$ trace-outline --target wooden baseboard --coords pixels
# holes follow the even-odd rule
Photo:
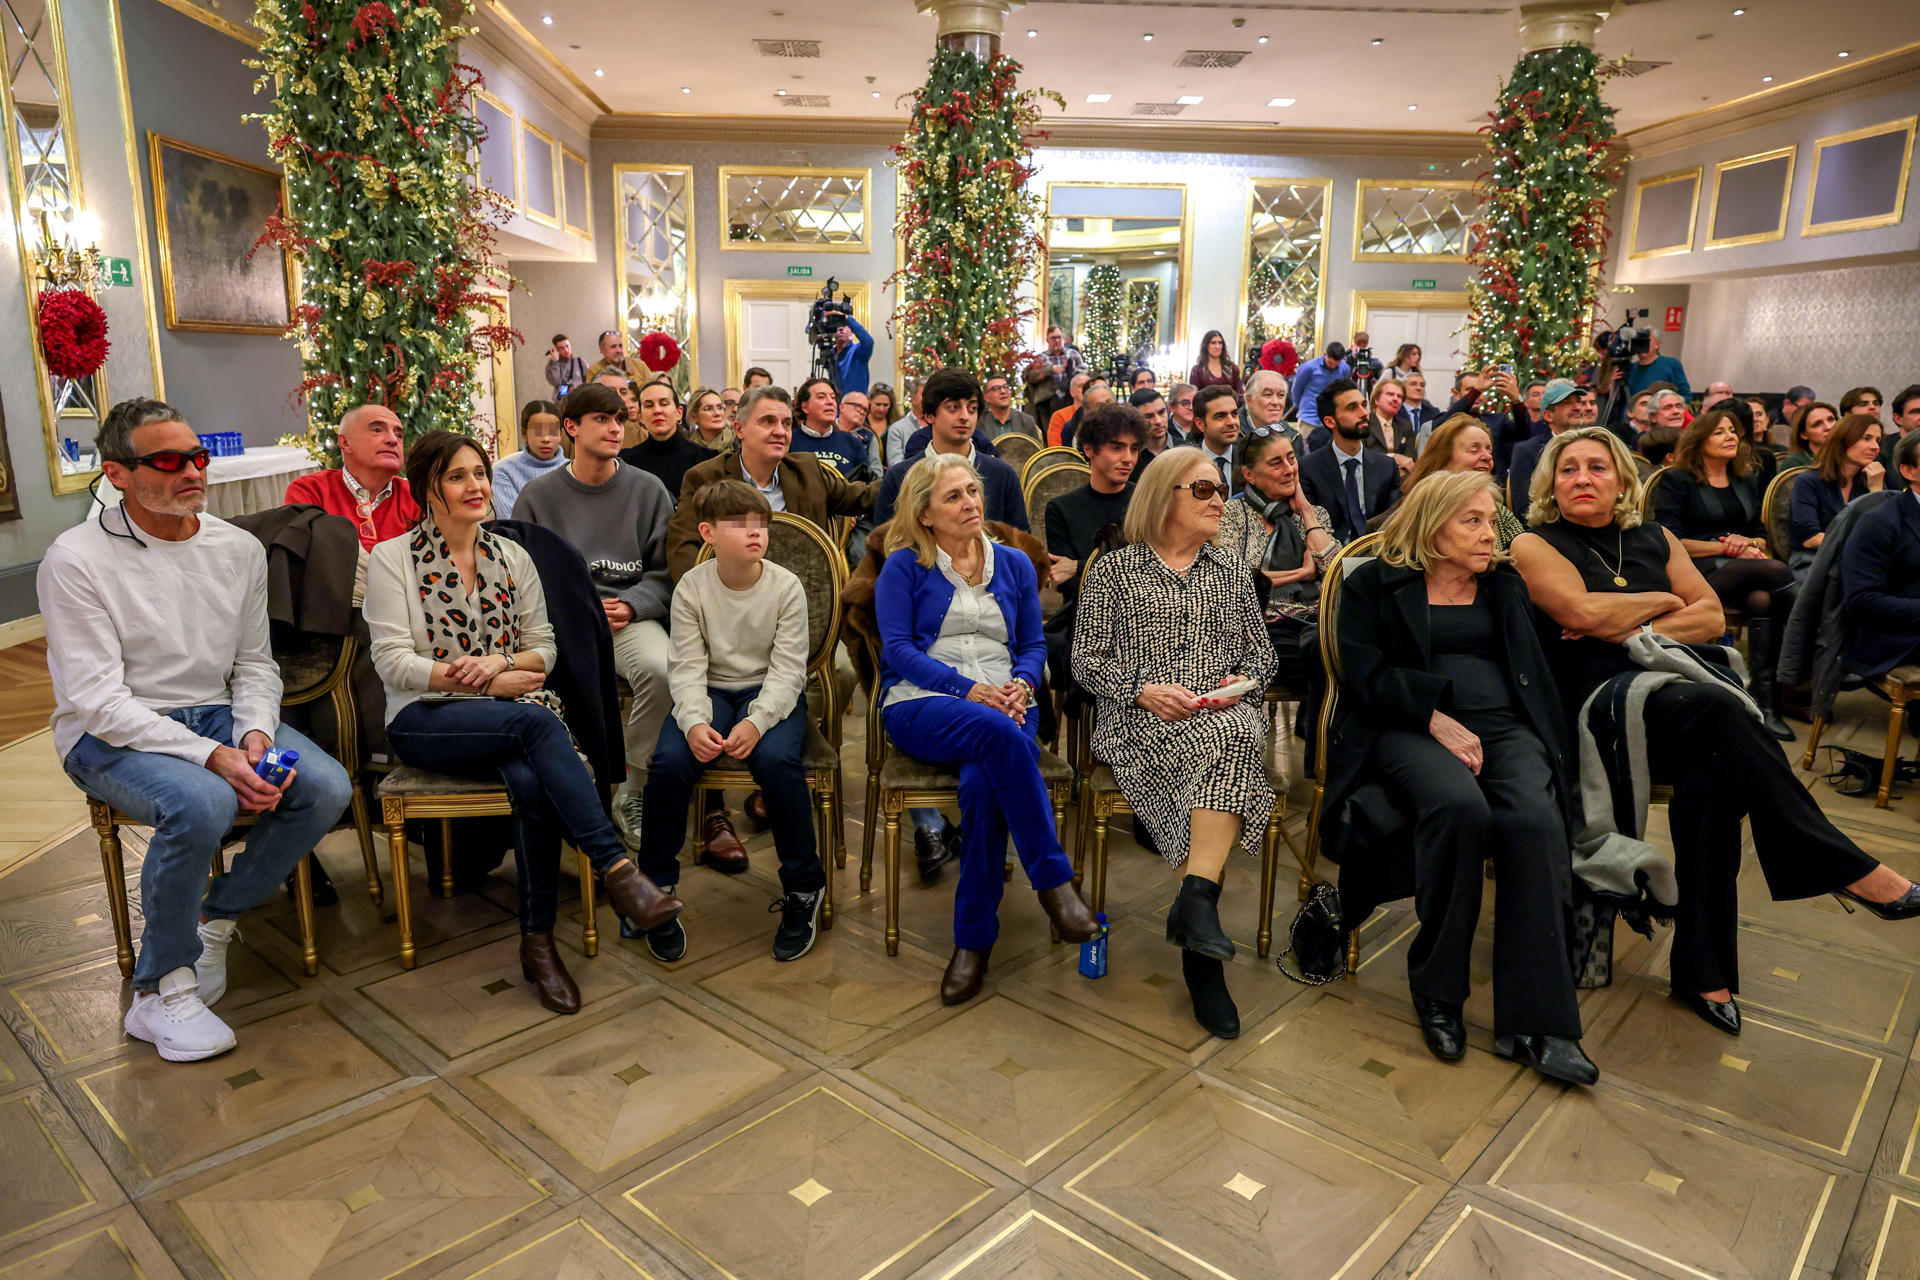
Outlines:
[[[45,627],[43,617],[38,614],[0,624],[0,650],[25,642],[45,637]]]

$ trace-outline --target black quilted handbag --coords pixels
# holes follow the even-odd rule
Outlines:
[[[1308,985],[1322,985],[1341,976],[1344,972],[1347,948],[1347,933],[1338,890],[1330,882],[1318,881],[1313,886],[1308,897],[1290,926],[1290,947],[1276,959],[1277,968],[1290,979]],[[1290,954],[1299,969],[1290,968],[1286,960]]]

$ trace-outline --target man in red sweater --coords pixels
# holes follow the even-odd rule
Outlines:
[[[347,412],[338,429],[338,443],[344,466],[298,477],[287,486],[285,503],[316,505],[354,521],[364,550],[407,531],[419,520],[420,510],[400,473],[404,459],[403,429],[399,417],[385,405],[363,405]]]

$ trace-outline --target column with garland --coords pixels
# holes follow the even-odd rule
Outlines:
[[[1610,108],[1601,97],[1605,71],[1590,44],[1597,16],[1561,14],[1543,33],[1557,42],[1523,53],[1482,131],[1487,135],[1488,169],[1481,182],[1485,223],[1475,225],[1469,288],[1471,318],[1469,364],[1476,368],[1511,362],[1521,378],[1570,376],[1586,356],[1600,280],[1598,271],[1608,241],[1607,212],[1622,170]]]
[[[480,129],[470,99],[482,76],[457,61],[456,42],[474,30],[455,24],[467,1],[261,0],[255,18],[263,33],[255,92],[275,91],[271,107],[260,116],[288,184],[288,213],[270,218],[262,242],[291,252],[302,266],[302,299],[288,333],[302,344],[307,433],[289,439],[337,466],[336,426],[346,411],[363,403],[386,403],[401,418],[408,440],[435,428],[470,431],[476,362],[520,336],[497,320],[503,305],[485,287],[499,280],[491,252],[498,201],[474,180]]]

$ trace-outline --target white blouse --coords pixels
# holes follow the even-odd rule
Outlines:
[[[936,550],[936,567],[953,587],[953,598],[936,637],[927,652],[929,657],[944,663],[974,682],[998,689],[1012,680],[1012,657],[1005,613],[989,589],[994,570],[994,545],[982,534],[983,566],[980,584],[971,586],[954,568],[952,558],[943,550]],[[886,706],[937,695],[902,678],[889,692]]]

